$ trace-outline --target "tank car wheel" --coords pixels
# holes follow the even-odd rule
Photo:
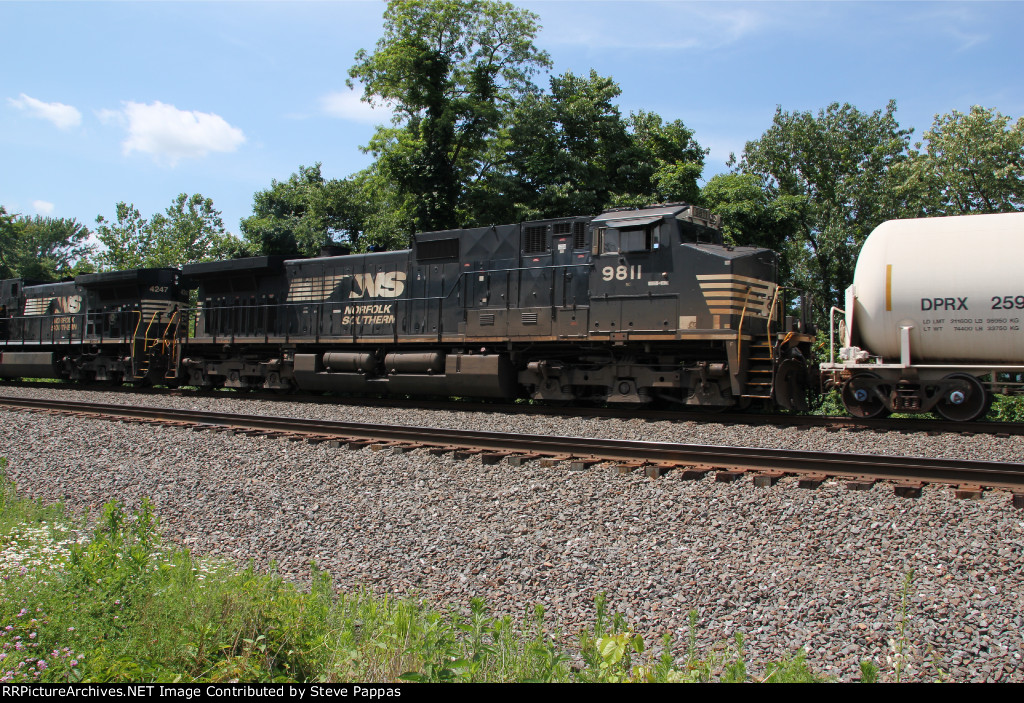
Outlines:
[[[957,373],[946,376],[943,381],[960,381],[955,389],[946,391],[942,398],[935,407],[935,411],[944,419],[957,422],[966,422],[975,420],[986,414],[991,404],[990,396],[980,381],[974,376],[964,373]]]
[[[844,406],[849,414],[860,419],[868,419],[887,416],[890,412],[876,391],[876,385],[867,381],[871,379],[880,379],[877,374],[870,372],[863,372],[854,376],[843,384],[841,394]]]

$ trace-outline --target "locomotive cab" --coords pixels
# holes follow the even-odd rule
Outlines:
[[[589,339],[610,342],[614,361],[598,373],[584,374],[583,381],[608,384],[607,402],[645,402],[656,397],[691,406],[725,407],[760,400],[773,400],[787,407],[805,407],[806,369],[798,346],[809,347],[810,336],[789,337],[780,347],[783,302],[776,291],[777,255],[769,250],[752,247],[725,246],[718,217],[703,208],[682,204],[670,204],[630,210],[613,210],[591,221],[592,276],[590,288]]]

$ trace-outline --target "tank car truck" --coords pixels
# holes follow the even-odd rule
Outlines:
[[[725,246],[715,215],[684,203],[606,212],[598,217],[569,217],[516,224],[415,234],[411,250],[290,260],[263,257],[185,266],[182,274],[198,294],[193,333],[181,362],[182,382],[203,387],[267,388],[354,393],[418,394],[644,404],[660,399],[687,406],[726,408],[759,400],[792,408],[806,408],[807,359],[813,331],[802,321],[784,314],[791,296],[776,287],[777,257],[771,250]]]
[[[1008,213],[886,221],[869,235],[858,258],[853,283],[846,291],[845,310],[832,308],[832,340],[840,317],[838,360],[832,343],[829,363],[821,365],[823,381],[841,390],[843,403],[850,414],[864,419],[895,412],[934,412],[951,421],[969,421],[985,416],[994,393],[1021,393],[1024,370],[1024,333],[1020,332],[1024,309],[1024,283],[1019,266],[1024,257],[1024,213]]]
[[[121,383],[174,383],[177,377],[182,331],[178,328],[187,299],[182,297],[177,269],[158,268],[80,275],[73,280],[54,283],[41,283],[20,279],[0,280],[0,378],[31,377]]]

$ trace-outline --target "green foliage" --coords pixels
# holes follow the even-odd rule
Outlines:
[[[0,279],[12,278],[16,262],[16,248],[20,233],[16,223],[16,215],[7,213],[4,207],[0,205]]]
[[[977,213],[1015,212],[1024,208],[1024,117],[1011,124],[1011,119],[995,110],[974,105],[967,114],[955,110],[942,116],[936,115],[931,130],[924,132],[925,146],[923,152],[921,143],[916,144],[907,178],[918,187],[916,204],[923,215],[963,215]]]
[[[792,258],[798,253],[795,248],[786,245],[796,237],[806,208],[806,197],[802,195],[784,194],[770,188],[763,177],[754,173],[730,173],[714,175],[701,190],[701,200],[706,207],[721,217],[723,234],[727,242],[734,245],[753,246],[768,248],[781,253],[779,278],[782,282],[792,280],[793,263]]]
[[[53,281],[92,271],[88,258],[95,248],[87,242],[91,232],[74,218],[29,217],[6,213],[5,209],[0,205],[0,278],[22,278],[46,281]]]
[[[994,397],[990,410],[984,419],[989,420],[1012,422],[1024,422],[1024,396],[1003,396],[999,395]]]
[[[183,193],[177,196],[163,214],[158,213],[148,220],[131,204],[120,202],[116,204],[116,222],[109,221],[101,215],[97,216],[97,237],[106,249],[98,255],[97,261],[102,268],[116,270],[138,268],[179,267],[186,264],[225,258],[238,249],[238,241],[226,232],[219,212],[213,206],[212,200],[199,194],[188,195]]]
[[[910,621],[910,599],[914,578],[914,569],[909,569],[904,576],[901,591],[901,607],[899,621],[897,625],[897,636],[889,642],[892,653],[891,658],[894,671],[894,682],[901,683],[910,655],[909,625]]]
[[[100,215],[96,218],[98,238],[107,249],[97,257],[100,266],[115,270],[143,267],[154,246],[154,233],[148,222],[134,206],[120,201],[116,206],[116,222],[110,222]]]
[[[861,683],[877,683],[879,675],[879,668],[870,660],[862,660],[860,663]]]
[[[441,613],[411,599],[377,598],[365,591],[337,594],[329,575],[312,565],[309,585],[303,589],[274,575],[194,557],[186,550],[164,547],[152,504],[146,499],[133,514],[117,503],[105,504],[89,532],[68,528],[62,510],[19,498],[2,474],[5,464],[0,460],[0,573],[0,622],[12,624],[0,644],[8,655],[0,669],[0,679],[21,682],[267,682],[354,681],[479,682],[598,682],[825,681],[812,672],[803,653],[767,665],[761,680],[748,674],[741,634],[729,645],[704,654],[697,649],[697,614],[691,611],[688,650],[678,666],[669,634],[662,639],[660,653],[652,653],[619,613],[609,615],[605,596],[598,596],[594,625],[579,636],[582,666],[570,668],[558,634],[547,629],[544,608],[537,603],[520,623],[491,614],[482,599],[473,598],[467,611]],[[15,652],[13,636],[25,645]]]
[[[868,234],[881,222],[899,216],[904,211],[903,170],[899,167],[907,160],[911,129],[901,129],[895,117],[896,105],[892,100],[884,110],[865,113],[848,104],[833,103],[815,115],[810,112],[785,112],[778,108],[771,127],[757,140],[748,142],[739,165],[739,173],[757,175],[767,188],[769,201],[785,197],[785,212],[799,212],[796,230],[786,244],[793,271],[792,283],[813,293],[819,323],[826,323],[829,308],[842,302],[844,290],[851,283],[857,254]]]
[[[531,75],[550,64],[547,54],[537,49],[532,42],[539,28],[536,15],[507,3],[484,0],[390,0],[384,15],[384,32],[373,53],[360,49],[349,73],[349,85],[362,84],[364,101],[391,106],[394,114],[392,127],[379,127],[367,148],[376,158],[382,175],[397,188],[399,201],[413,203],[413,227],[418,231],[456,228],[464,192],[488,167],[487,146],[502,122],[503,111],[532,88]]]
[[[254,214],[242,220],[241,225],[248,252],[254,254],[278,254],[288,256],[316,256],[323,246],[346,241],[354,247],[360,247],[360,239],[368,221],[372,221],[377,208],[389,202],[388,193],[373,189],[380,184],[374,182],[372,168],[345,180],[327,180],[321,174],[321,163],[310,167],[302,166],[284,182],[273,180],[270,188],[254,194]],[[390,231],[386,223],[373,222],[379,230]]]
[[[0,456],[0,535],[8,535],[14,527],[20,525],[35,526],[55,520],[63,513],[63,505],[59,503],[45,505],[40,501],[31,501],[18,496],[16,484],[7,476],[7,459]],[[6,544],[7,540],[0,536],[0,545]]]
[[[761,681],[767,683],[820,683],[829,681],[829,678],[818,675],[811,670],[806,660],[806,654],[805,650],[800,650],[795,656],[786,658],[777,662],[772,662],[766,665],[765,674]]]
[[[462,217],[478,225],[562,216],[569,214],[595,215],[610,206],[635,206],[670,200],[697,202],[700,196],[697,185],[706,152],[693,138],[693,134],[679,119],[665,124],[658,115],[644,111],[624,118],[615,102],[622,91],[613,80],[591,71],[588,78],[568,73],[550,78],[550,93],[530,92],[519,101],[492,148],[493,166],[470,197],[472,201]]]

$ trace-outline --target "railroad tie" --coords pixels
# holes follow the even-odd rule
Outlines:
[[[847,481],[845,485],[847,490],[862,491],[871,490],[877,481],[878,480],[870,477],[862,476]]]
[[[644,473],[647,478],[654,480],[658,479],[663,475],[670,471],[678,468],[675,464],[671,464],[662,463],[660,464],[644,466]]]
[[[453,458],[456,460],[465,460],[477,455],[481,454],[485,451],[481,449],[458,448],[453,453]]]
[[[817,489],[827,480],[827,476],[825,474],[817,473],[807,474],[799,478],[797,484],[799,488],[808,489]]]
[[[628,474],[638,469],[646,466],[646,462],[623,462],[615,465],[615,472],[621,475]]]
[[[773,486],[783,477],[787,474],[780,471],[766,471],[764,472],[760,472],[754,475],[753,482],[755,486],[765,488]]]
[[[601,463],[602,459],[592,458],[576,458],[571,461],[569,468],[572,471],[583,471],[594,465]]]
[[[923,490],[924,482],[920,481],[906,481],[894,485],[894,494],[899,497],[910,498],[920,498]]]
[[[691,466],[681,470],[680,475],[683,480],[699,480],[704,478],[709,473],[714,471],[713,467],[695,466]]]
[[[527,463],[541,458],[542,455],[534,453],[528,453],[526,454],[515,454],[508,457],[507,461],[510,466],[515,467],[520,467]]]
[[[401,443],[396,441],[384,441],[382,442],[375,442],[369,445],[371,450],[372,451],[377,452],[387,450],[391,450],[401,445]]]
[[[324,435],[307,435],[304,441],[309,444],[314,445],[332,441],[332,440],[336,439],[330,436]]]
[[[980,500],[983,496],[983,487],[975,484],[960,484],[955,490],[954,494],[957,499],[974,500]]]
[[[391,450],[393,454],[402,454],[431,446],[421,443],[411,443],[399,442],[392,445]]]

